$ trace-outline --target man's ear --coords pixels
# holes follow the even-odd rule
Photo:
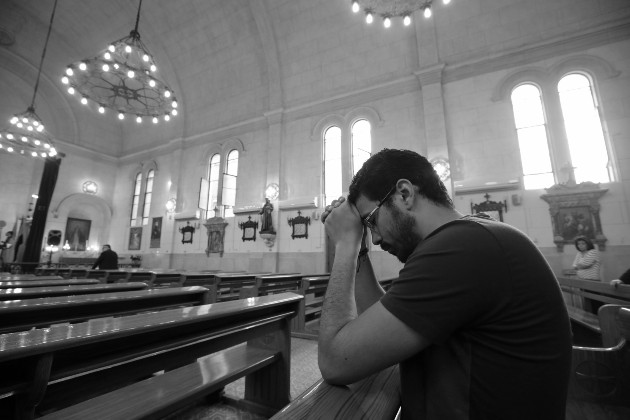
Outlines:
[[[406,209],[410,210],[413,206],[417,198],[417,193],[416,188],[409,180],[405,179],[399,179],[396,184],[396,189],[401,195],[403,204]]]

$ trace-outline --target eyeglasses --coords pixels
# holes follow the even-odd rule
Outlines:
[[[396,186],[393,186],[383,199],[379,201],[377,205],[366,217],[362,219],[363,224],[367,227],[372,230],[376,230],[376,224],[377,212],[384,203],[396,190]]]

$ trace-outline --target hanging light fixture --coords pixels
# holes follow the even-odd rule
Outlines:
[[[25,112],[13,115],[9,120],[10,126],[0,129],[0,153],[6,153],[37,158],[44,158],[56,156],[57,152],[51,137],[47,132],[43,123],[35,111],[35,101],[44,60],[53,22],[57,4],[57,0],[55,0],[51,16],[48,30],[43,50],[41,57],[32,100],[30,105]]]
[[[433,0],[351,0],[351,9],[355,14],[362,10],[365,14],[365,19],[368,24],[372,23],[375,15],[379,15],[383,20],[383,26],[388,29],[392,23],[392,18],[401,18],[404,26],[409,26],[411,23],[411,15],[417,10],[422,10],[424,17],[429,19],[432,15]],[[442,0],[443,5],[448,5],[451,0]]]
[[[119,120],[124,120],[127,115],[139,124],[148,121],[169,121],[171,117],[178,114],[178,104],[172,90],[157,77],[157,66],[153,57],[141,40],[138,28],[142,0],[140,0],[134,29],[125,37],[113,42],[95,57],[78,61],[67,66],[65,73],[61,80],[70,95],[75,95],[83,105],[93,105],[103,115],[108,109],[115,113]]]

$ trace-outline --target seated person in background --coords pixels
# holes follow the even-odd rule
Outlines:
[[[320,320],[318,360],[323,379],[332,384],[350,384],[395,364],[399,364],[402,394],[402,419],[444,420],[463,419],[564,420],[572,351],[570,323],[559,285],[545,258],[526,235],[509,225],[481,216],[463,216],[455,209],[445,187],[427,159],[412,151],[384,149],[370,157],[352,180],[347,200],[342,197],[326,207],[321,219],[336,251]],[[405,264],[386,293],[378,284],[364,242],[369,229],[373,242]]]
[[[576,249],[578,250],[572,266],[576,270],[577,278],[584,279],[595,280],[600,281],[600,260],[599,253],[592,242],[587,238],[583,236],[577,236],[574,241]]]
[[[118,269],[118,254],[111,249],[110,245],[106,244],[102,248],[102,252],[98,258],[93,265],[91,269],[96,269],[97,266],[102,270]]]
[[[616,287],[620,284],[630,285],[630,269],[628,269],[618,278],[620,279],[615,279],[611,280],[610,284],[615,287]]]

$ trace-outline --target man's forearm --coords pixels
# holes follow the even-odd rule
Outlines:
[[[358,269],[355,281],[355,296],[358,313],[360,314],[379,300],[384,295],[384,291],[376,279],[370,259],[369,254],[365,253],[365,255],[360,255],[358,258]]]
[[[338,332],[342,329],[344,325],[356,318],[357,312],[355,301],[354,290],[357,251],[338,245],[335,252],[335,257],[328,285],[323,304],[320,321],[319,340],[320,351],[326,350]]]

